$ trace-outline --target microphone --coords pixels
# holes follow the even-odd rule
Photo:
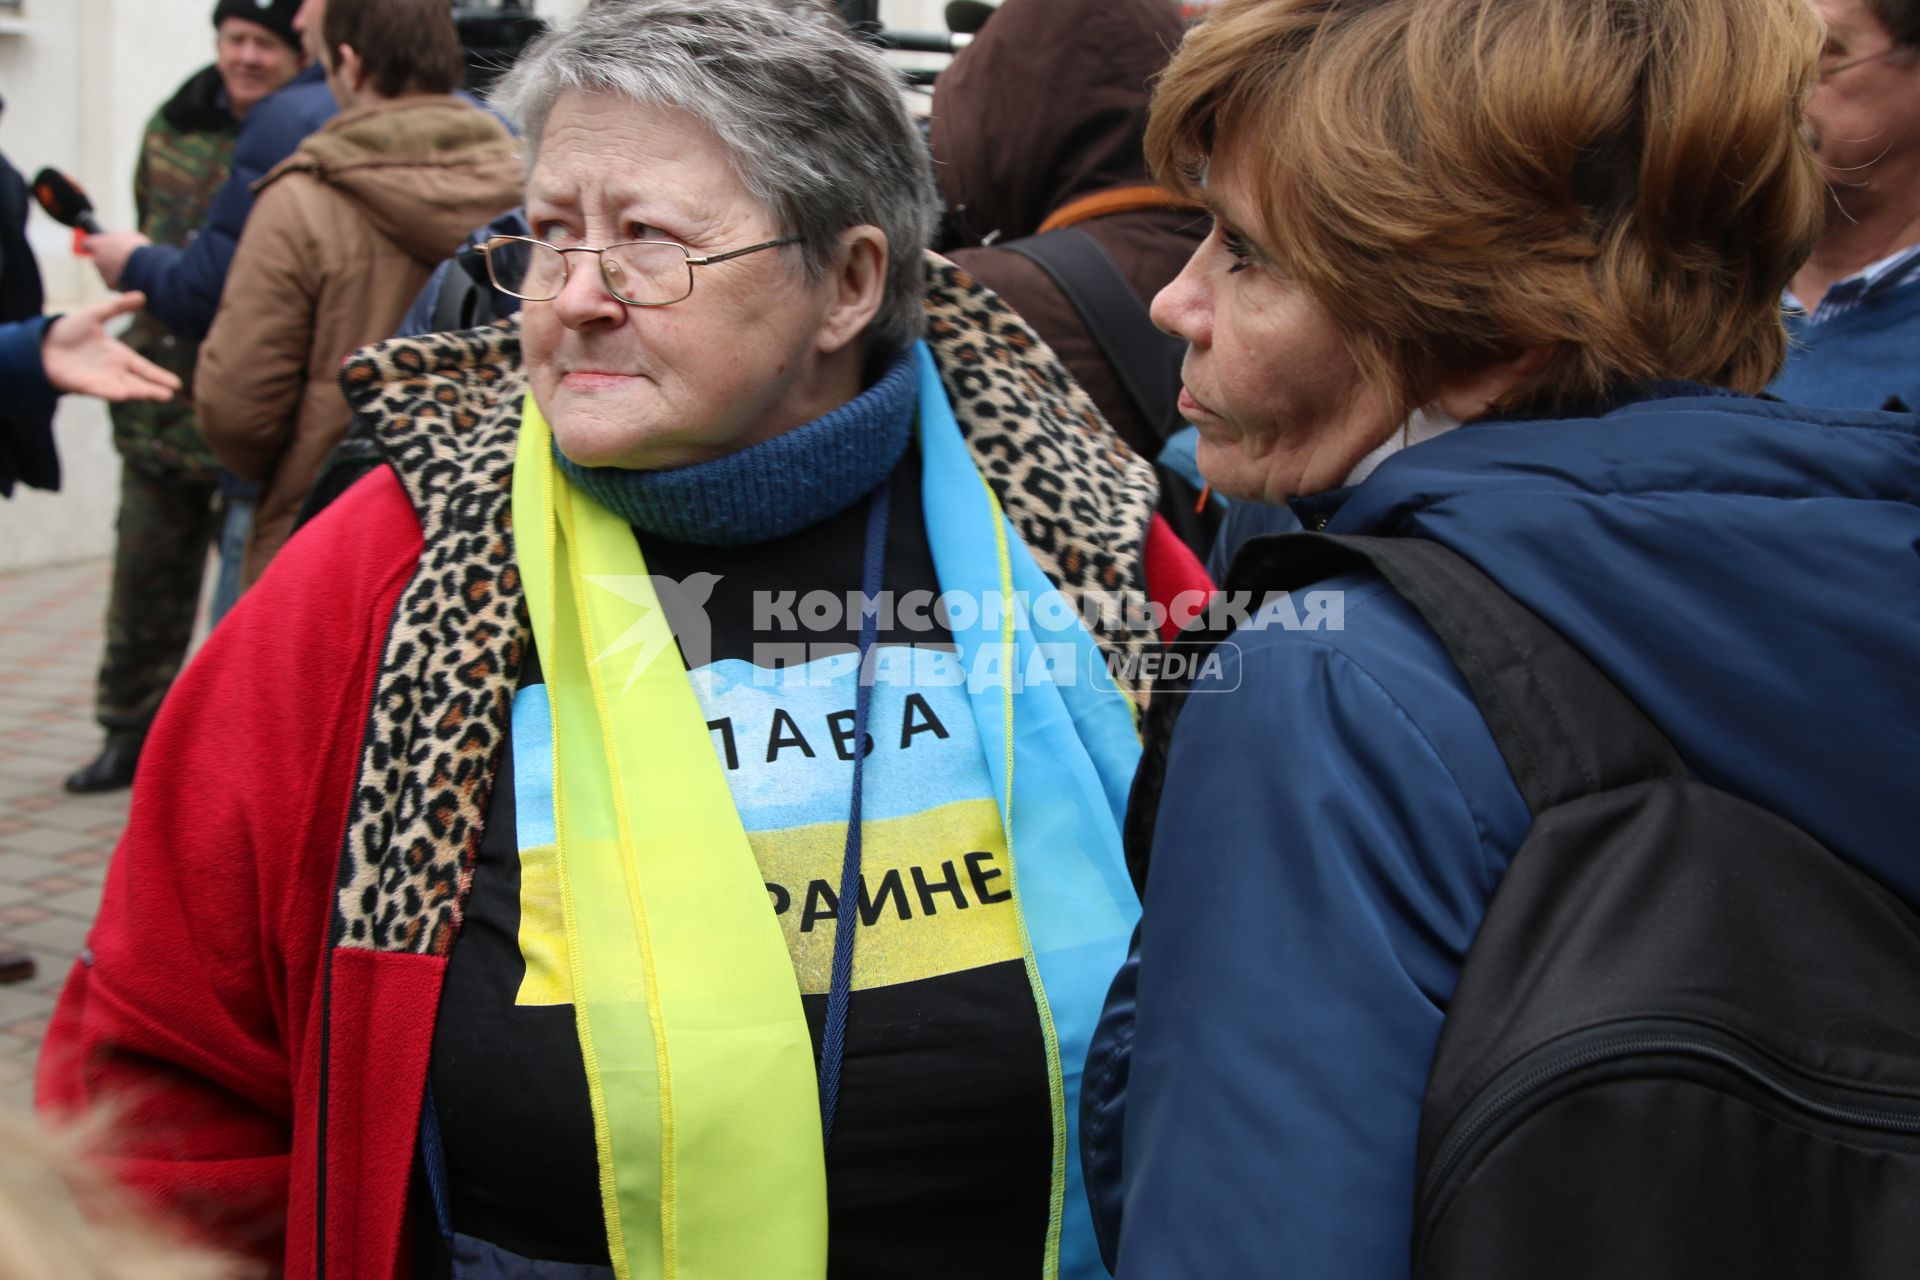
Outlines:
[[[956,34],[977,34],[996,11],[995,6],[980,0],[950,0],[945,7],[945,22],[949,31]]]
[[[103,230],[94,217],[90,199],[78,185],[58,170],[48,167],[40,170],[33,180],[32,187],[38,203],[56,221],[89,234],[100,234]]]
[[[900,51],[952,55],[964,49],[973,39],[972,35],[947,32],[931,33],[900,31],[884,29],[870,35],[870,39],[882,48]]]

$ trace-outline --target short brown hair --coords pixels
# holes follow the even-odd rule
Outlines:
[[[1252,232],[1338,321],[1363,376],[1408,408],[1424,402],[1446,372],[1481,368],[1535,346],[1555,345],[1549,361],[1501,400],[1499,410],[1547,410],[1592,402],[1618,383],[1683,378],[1755,393],[1773,378],[1785,357],[1780,294],[1818,238],[1823,189],[1799,125],[1823,38],[1806,0],[1226,0],[1188,37],[1157,88],[1146,145],[1162,183],[1200,196],[1210,164],[1232,170],[1251,203]]]
[[[408,94],[446,94],[458,88],[464,80],[465,63],[448,0],[327,0],[321,25],[329,60],[342,44],[351,47],[359,57],[372,89],[383,97],[396,97]]]
[[[1911,47],[1920,46],[1920,3],[1915,0],[1868,0],[1868,8],[1887,30],[1896,43]]]

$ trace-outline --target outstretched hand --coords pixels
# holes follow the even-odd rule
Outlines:
[[[56,319],[48,329],[42,345],[42,359],[47,376],[56,389],[116,401],[139,399],[167,401],[182,388],[180,378],[141,356],[106,332],[105,322],[145,305],[145,295],[137,292],[120,295],[68,313]]]

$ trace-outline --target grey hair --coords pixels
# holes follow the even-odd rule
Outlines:
[[[905,107],[897,78],[877,49],[858,40],[832,9],[813,0],[597,0],[566,28],[548,34],[528,49],[492,92],[492,101],[520,125],[529,144],[529,167],[536,161],[548,115],[568,90],[617,95],[644,105],[682,109],[709,127],[726,147],[741,182],[778,219],[783,234],[798,235],[806,270],[821,279],[838,251],[840,232],[865,223],[885,232],[889,258],[881,305],[867,332],[885,349],[904,349],[922,332],[923,250],[931,241],[937,200],[926,146]]]

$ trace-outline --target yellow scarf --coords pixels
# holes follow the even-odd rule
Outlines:
[[[827,1227],[824,1161],[813,1052],[792,961],[672,636],[632,531],[611,512],[578,494],[552,464],[549,427],[527,397],[514,477],[515,534],[554,717],[554,801],[562,904],[578,1032],[592,1104],[612,1262],[619,1280],[817,1280],[825,1271]]]

